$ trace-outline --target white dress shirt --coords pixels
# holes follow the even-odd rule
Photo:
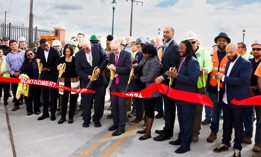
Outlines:
[[[238,59],[240,55],[236,58],[236,60],[232,62],[231,61],[227,71],[226,76],[230,77],[229,76],[231,71],[234,65]],[[228,104],[227,97],[227,86],[225,83],[225,91],[223,95],[222,101],[226,104]],[[222,77],[222,82],[224,82],[225,78],[225,76]]]
[[[48,58],[49,52],[50,51],[45,51],[44,49],[44,53],[46,61],[46,63]]]
[[[87,61],[92,67],[92,53],[90,52],[91,53],[86,53],[85,52]]]

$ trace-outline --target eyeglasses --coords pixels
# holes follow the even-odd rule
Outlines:
[[[196,42],[197,41],[192,41],[191,43],[193,46]]]
[[[28,57],[33,55],[33,53],[30,53],[26,55],[28,56]]]
[[[88,48],[82,48],[83,51],[87,51],[91,49]]]
[[[252,48],[252,51],[261,51],[261,48]]]
[[[26,47],[24,47],[20,49],[25,50],[26,50]]]
[[[113,52],[119,49],[119,47],[115,49],[110,50]]]

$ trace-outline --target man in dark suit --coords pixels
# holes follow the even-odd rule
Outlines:
[[[82,126],[85,127],[89,127],[90,122],[91,118],[91,111],[93,103],[93,99],[94,101],[94,112],[93,119],[95,128],[96,127],[101,127],[100,119],[102,118],[104,110],[104,106],[106,87],[105,88],[106,82],[106,80],[104,72],[103,72],[106,67],[108,63],[108,58],[104,50],[101,46],[100,44],[91,44],[89,40],[83,39],[81,39],[81,43],[82,49],[78,52],[77,52],[75,57],[76,71],[80,78],[81,86],[81,88],[86,88],[86,87],[90,80],[92,74],[95,67],[97,67],[95,73],[99,75],[99,77],[92,83],[90,89],[95,90],[95,94],[82,94],[83,114],[83,118],[84,122]]]
[[[164,40],[166,43],[163,53],[162,60],[163,68],[162,66],[161,73],[162,75],[156,78],[155,82],[158,83],[162,83],[167,85],[169,84],[169,80],[166,75],[165,72],[169,70],[170,67],[177,67],[179,59],[178,50],[178,45],[174,40],[174,30],[173,28],[169,26],[164,29],[163,34]],[[156,133],[161,134],[153,139],[156,141],[163,141],[169,139],[173,136],[174,125],[176,113],[176,106],[174,100],[165,96],[163,96],[164,101],[165,115],[165,126],[163,130],[156,130]]]
[[[124,50],[120,50],[120,44],[117,40],[113,40],[110,44],[111,50],[113,53],[110,54],[109,59],[109,69],[115,71],[116,75],[117,75],[114,80],[111,87],[111,91],[114,92],[124,92],[126,88],[128,80],[132,62],[131,61],[131,54],[128,52]],[[119,97],[115,96],[111,96],[112,109],[113,125],[107,130],[112,131],[117,130],[111,135],[115,136],[118,136],[125,132],[126,109],[126,98]]]
[[[243,137],[243,121],[245,110],[245,106],[238,106],[231,104],[231,100],[234,99],[241,100],[250,97],[250,83],[252,67],[249,61],[242,58],[238,53],[237,47],[233,44],[229,44],[226,48],[227,58],[228,56],[229,61],[226,66],[225,75],[218,72],[215,77],[225,83],[225,91],[222,98],[224,123],[223,124],[223,135],[222,144],[218,147],[214,149],[214,152],[220,152],[227,151],[230,146],[231,136],[233,126],[235,129],[235,134],[234,153],[233,157],[241,157],[241,151],[242,147],[241,145]]]
[[[39,46],[37,52],[38,56],[37,57],[43,65],[43,68],[40,77],[40,79],[45,80],[56,82],[57,82],[58,76],[57,65],[56,65],[59,58],[59,54],[58,51],[49,45],[46,39],[41,39],[40,42],[40,48]],[[39,117],[38,120],[42,120],[49,117],[48,109],[49,103],[49,95],[51,95],[51,110],[50,108],[51,114],[51,119],[52,121],[56,120],[56,116],[55,115],[57,107],[57,89],[53,88],[46,87],[42,87],[44,105],[43,108],[43,112],[42,116]]]
[[[200,73],[200,69],[198,61],[196,58],[192,45],[189,40],[186,40],[181,42],[179,48],[179,52],[181,59],[178,68],[179,69],[175,72],[165,72],[168,76],[176,79],[175,84],[175,89],[190,92],[197,93],[198,91],[197,85],[198,77]],[[178,119],[180,128],[179,136],[178,136],[177,140],[169,142],[171,143],[169,144],[176,145],[181,145],[175,152],[179,154],[184,153],[188,151],[190,151],[190,145],[192,140],[193,128],[194,121],[196,110],[196,104],[188,103],[190,102],[180,101],[176,100],[177,106]]]

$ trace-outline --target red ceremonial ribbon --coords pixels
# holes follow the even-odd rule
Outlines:
[[[256,96],[240,100],[234,100],[236,99],[231,100],[231,103],[236,105],[249,106],[253,106],[253,105],[257,106],[261,106],[261,95],[257,95],[259,96]]]
[[[61,88],[68,91],[78,93],[84,93],[86,94],[95,93],[95,91],[85,88],[77,89],[72,89],[68,87],[61,85],[58,84],[58,83],[50,81],[43,80],[31,79],[26,79],[14,78],[10,78],[0,77],[0,82],[17,83],[22,83],[35,85],[44,86],[52,88],[56,88],[57,89]]]
[[[210,107],[213,107],[213,103],[210,98],[202,94],[177,90],[170,88],[167,96],[173,99],[193,103],[202,104],[206,105]],[[152,83],[152,84],[139,92],[126,92],[128,93],[120,92],[111,92],[111,94],[117,96],[127,98],[147,98],[151,96],[155,91],[158,91],[163,94],[166,95],[166,91],[167,91],[168,87],[167,85],[161,84]]]

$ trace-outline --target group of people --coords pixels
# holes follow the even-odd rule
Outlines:
[[[261,95],[261,40],[256,40],[251,44],[252,54],[247,52],[246,45],[242,42],[234,44],[226,33],[221,32],[214,39],[213,56],[201,45],[195,32],[187,32],[186,39],[177,44],[174,38],[174,29],[168,25],[163,32],[163,39],[157,36],[153,42],[143,40],[139,37],[134,43],[129,36],[126,41],[114,39],[110,34],[107,38],[105,50],[101,45],[98,36],[92,35],[89,40],[84,38],[84,34],[80,33],[60,49],[53,48],[45,39],[41,39],[36,52],[29,50],[24,51],[18,48],[18,43],[14,40],[9,41],[10,51],[4,54],[0,47],[1,76],[19,78],[20,74],[26,74],[32,79],[39,79],[52,81],[73,89],[88,88],[94,90],[95,94],[81,94],[81,101],[83,112],[83,127],[88,128],[93,120],[94,127],[101,127],[101,120],[104,110],[106,87],[110,88],[110,92],[140,91],[153,83],[169,85],[170,80],[174,80],[170,87],[177,90],[208,95],[214,104],[213,108],[205,106],[205,118],[202,122],[203,104],[195,104],[185,101],[175,100],[156,91],[149,98],[135,98],[131,100],[136,117],[132,122],[137,123],[141,121],[143,116],[143,105],[145,113],[145,129],[136,132],[143,135],[138,140],[146,140],[151,138],[151,131],[155,115],[154,114],[155,108],[158,112],[158,117],[164,116],[165,124],[163,129],[154,131],[159,135],[153,138],[156,142],[170,139],[173,135],[175,119],[177,114],[180,131],[176,140],[168,143],[180,146],[175,152],[179,154],[189,152],[191,143],[198,141],[202,123],[204,125],[210,124],[211,133],[207,138],[207,142],[211,143],[216,140],[219,129],[219,121],[223,112],[223,130],[222,143],[212,151],[219,153],[228,150],[231,145],[231,138],[233,127],[235,132],[233,157],[241,157],[242,143],[252,144],[253,123],[254,109],[256,113],[256,129],[254,151],[256,156],[260,156],[261,147],[260,138],[260,106],[239,106],[231,103],[232,98],[239,100],[254,96]],[[40,114],[40,99],[42,91],[43,111],[38,120],[43,120],[49,117],[52,121],[56,120],[57,100],[58,89],[30,85],[29,96],[25,98],[27,115]],[[113,124],[107,130],[113,131],[112,136],[118,136],[124,133],[126,128],[127,106],[127,98],[111,95],[111,112]],[[58,123],[62,125],[66,120],[69,94],[70,102],[68,123],[72,123],[77,104],[78,93],[70,92],[59,88],[59,95],[61,99],[61,117]],[[18,84],[11,84],[14,97],[14,107],[12,111],[18,110],[20,101],[16,99],[15,94]],[[0,82],[1,86],[5,89],[3,93],[9,92],[9,84]],[[128,82],[132,70],[134,74],[129,88]],[[3,102],[7,105],[7,97],[5,94]],[[64,72],[58,76],[59,72]],[[78,40],[79,44],[74,43]],[[92,117],[92,108],[94,112]]]

